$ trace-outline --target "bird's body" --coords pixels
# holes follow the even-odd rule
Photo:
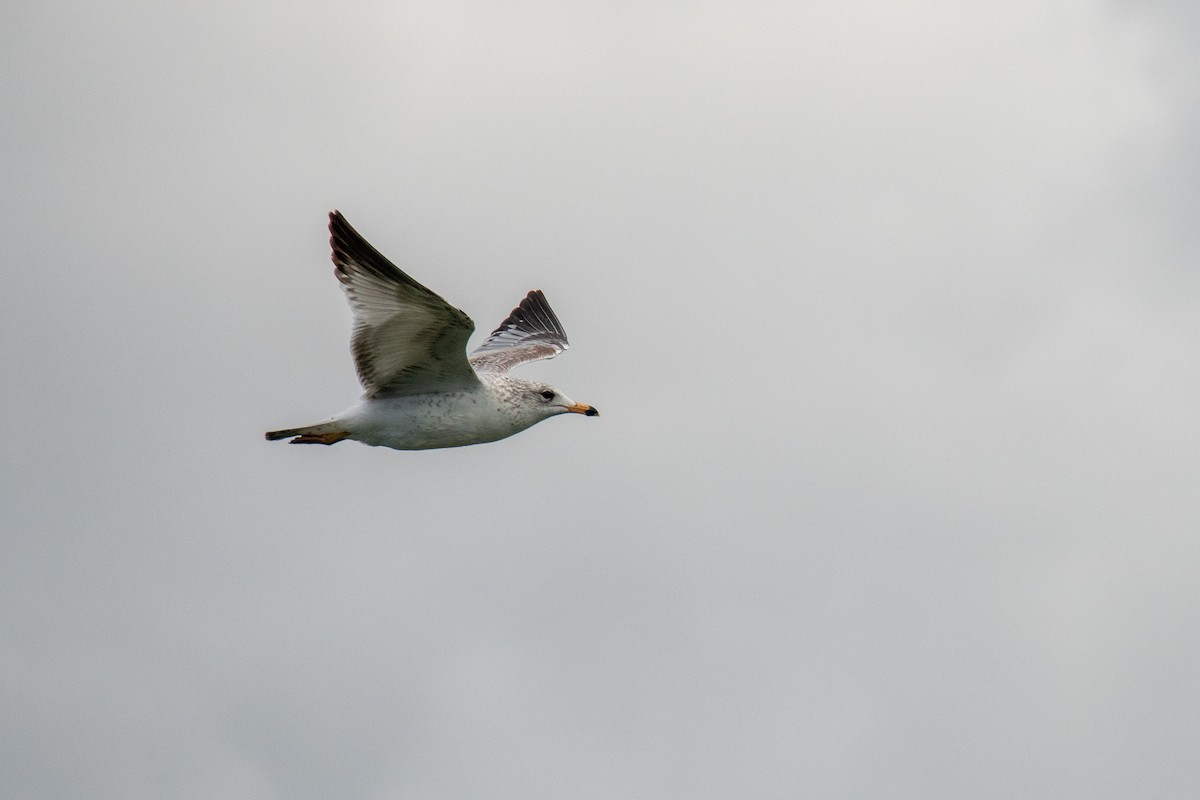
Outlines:
[[[364,399],[328,421],[303,429],[272,432],[268,438],[286,438],[290,436],[326,436],[340,432],[349,433],[345,437],[365,444],[403,450],[413,450],[454,447],[490,442],[505,438],[521,431],[544,418],[521,413],[521,406],[512,400],[525,388],[519,385],[526,382],[503,375],[484,374],[478,387],[453,392],[437,392]]]
[[[407,276],[376,251],[335,211],[330,216],[331,243],[336,270],[356,317],[351,347],[365,394],[359,403],[323,423],[266,433],[267,440],[290,438],[293,443],[333,444],[344,439],[402,450],[414,450],[464,446],[504,439],[544,419],[564,413],[597,414],[593,407],[575,403],[549,385],[510,376],[507,369],[529,361],[552,357],[568,347],[563,329],[540,291],[532,291],[509,316],[469,357],[465,351],[466,340],[474,326],[468,317]]]

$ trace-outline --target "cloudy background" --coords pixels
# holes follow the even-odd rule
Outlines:
[[[1193,798],[1200,784],[1200,273],[1200,16],[1191,4],[1114,2],[570,3],[65,2],[9,7],[0,30],[0,202],[6,253],[0,320],[0,542],[0,796],[15,798],[843,798]],[[599,419],[557,418],[500,444],[426,453],[266,444],[264,429],[317,421],[352,403],[358,391],[348,353],[349,313],[329,266],[324,214],[335,207],[387,254],[490,330],[529,288],[544,288],[574,342],[567,356],[526,369],[603,412]]]

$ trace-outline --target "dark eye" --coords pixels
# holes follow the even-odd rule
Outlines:
[[[541,396],[548,401],[554,399],[555,393],[549,390],[541,391]]]

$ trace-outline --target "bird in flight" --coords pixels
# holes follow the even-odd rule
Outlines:
[[[475,326],[468,316],[406,274],[377,251],[335,210],[328,217],[334,268],[354,315],[351,348],[358,376],[365,392],[359,403],[327,421],[311,425],[266,432],[266,440],[290,439],[293,444],[334,444],[345,439],[402,450],[456,447],[504,439],[548,418],[569,412],[597,417],[596,408],[575,402],[550,385],[509,375],[510,368],[534,361],[551,358],[569,348],[565,331],[540,290],[531,291],[481,345],[467,355],[466,343]]]

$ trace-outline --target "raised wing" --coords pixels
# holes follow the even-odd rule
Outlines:
[[[466,355],[464,347],[475,325],[465,313],[447,304],[442,298],[412,279],[371,246],[336,210],[330,214],[330,241],[335,272],[347,297],[354,316],[351,348],[358,376],[368,397],[460,389],[479,383]]]
[[[558,319],[539,289],[530,292],[490,336],[472,352],[469,358],[471,364],[476,370],[502,372],[525,363],[554,357],[569,348],[566,335]]]

